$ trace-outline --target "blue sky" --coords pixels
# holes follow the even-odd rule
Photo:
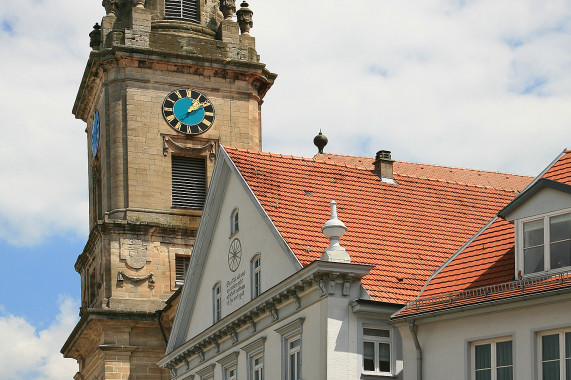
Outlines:
[[[257,49],[268,69],[279,74],[263,105],[263,150],[310,157],[317,151],[311,142],[320,129],[330,139],[325,151],[374,157],[376,150],[387,149],[399,160],[535,175],[571,143],[571,4],[568,0],[408,0],[404,1],[368,0],[357,2],[322,0],[292,4],[270,0],[251,0]],[[87,145],[84,123],[74,119],[71,110],[89,53],[89,32],[105,13],[99,0],[0,0],[0,109],[2,138],[0,142],[0,266],[5,269],[0,279],[0,355],[0,380],[72,378],[77,367],[74,361],[63,360],[58,351],[78,319],[79,277],[72,268],[87,239]]]

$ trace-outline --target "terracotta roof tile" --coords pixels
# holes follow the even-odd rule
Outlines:
[[[508,191],[482,185],[486,177],[497,177],[499,173],[469,171],[482,174],[483,181],[469,184],[451,181],[448,174],[438,179],[439,169],[432,170],[433,179],[410,175],[414,166],[433,167],[429,165],[410,164],[409,175],[395,174],[396,185],[383,183],[372,169],[349,164],[349,159],[344,162],[328,161],[264,153],[225,147],[229,155],[280,232],[303,266],[319,259],[328,241],[321,231],[322,224],[329,219],[329,201],[337,200],[339,218],[349,227],[341,242],[351,256],[353,262],[376,265],[363,280],[363,285],[374,300],[403,304],[416,296],[430,275],[455,251],[516,195],[532,179],[526,176],[527,182],[516,176],[522,185]],[[501,174],[509,180],[513,176]]]
[[[515,280],[515,253],[514,248],[515,234],[514,225],[501,218],[497,218],[484,230],[464,249],[429,280],[424,289],[416,301],[411,303],[396,315],[397,317],[451,308],[495,300],[505,299],[521,295],[542,292],[560,288],[571,287],[571,277],[564,274],[561,281],[552,281],[550,276],[534,284],[535,286],[520,286],[521,281]],[[546,172],[542,177],[566,183],[571,184],[571,151],[564,151],[563,155]],[[508,286],[505,290],[492,294],[479,295],[480,290],[498,286],[502,288]],[[446,299],[454,299],[454,302],[442,302]],[[516,284],[514,289],[510,288],[507,284]],[[522,282],[535,280],[526,279]]]
[[[487,171],[414,163],[399,161],[395,161],[393,171],[395,175],[428,179],[439,181],[486,187],[511,191],[520,191],[533,179],[528,176],[517,175]],[[363,169],[370,170],[374,169],[374,158],[329,154],[319,154],[314,156],[314,160]]]

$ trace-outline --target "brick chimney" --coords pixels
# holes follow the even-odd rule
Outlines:
[[[374,163],[375,171],[383,178],[389,179],[393,179],[393,164],[394,160],[391,159],[391,152],[386,150],[381,150],[376,153],[376,155]]]

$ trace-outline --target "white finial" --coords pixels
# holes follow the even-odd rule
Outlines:
[[[320,259],[326,261],[345,262],[351,262],[350,257],[346,250],[339,243],[340,237],[344,234],[347,229],[344,223],[337,218],[337,203],[333,200],[331,203],[331,219],[326,222],[322,228],[322,231],[330,241],[330,245],[325,250]]]

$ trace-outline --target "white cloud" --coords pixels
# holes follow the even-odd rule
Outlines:
[[[352,2],[337,0],[317,0],[284,4],[274,1],[250,0],[258,51],[267,67],[280,75],[263,104],[263,150],[308,156],[316,153],[311,141],[320,128],[329,138],[328,152],[373,156],[378,149],[392,149],[394,159],[536,174],[565,147],[571,148],[571,48],[571,2],[564,0],[471,0],[411,0],[407,1],[367,0]],[[70,113],[89,52],[89,31],[105,12],[98,1],[48,0],[9,1],[0,8],[0,43],[3,53],[0,74],[0,132],[0,238],[15,244],[37,244],[47,235],[60,233],[87,234],[87,148],[84,122],[74,120]]]
[[[78,303],[70,298],[60,297],[60,312],[53,323],[46,329],[39,331],[31,324],[23,318],[5,313],[5,309],[0,307],[3,314],[0,318],[0,366],[0,380],[18,380],[23,379],[40,380],[58,380],[71,377],[77,370],[77,364],[75,360],[69,359],[64,359],[59,351],[78,320],[77,315]]]

